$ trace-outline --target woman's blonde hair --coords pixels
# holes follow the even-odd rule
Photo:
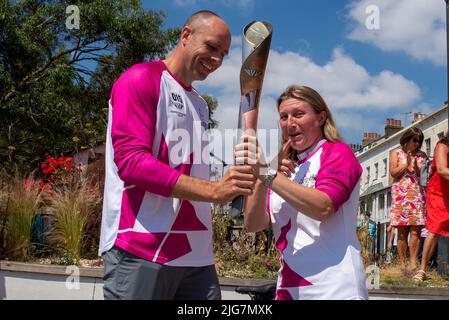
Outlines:
[[[284,101],[291,98],[307,102],[314,110],[317,114],[323,111],[327,112],[326,113],[326,120],[322,127],[322,133],[326,140],[333,142],[343,141],[343,140],[336,126],[331,113],[327,105],[324,100],[317,91],[309,87],[305,86],[296,85],[292,85],[287,88],[280,96],[277,100],[277,106],[279,111],[280,104]],[[291,148],[289,153],[290,159],[295,160],[297,151]],[[283,141],[286,142],[286,137],[283,137]]]

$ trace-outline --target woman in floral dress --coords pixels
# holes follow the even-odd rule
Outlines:
[[[420,246],[420,235],[421,229],[425,224],[425,198],[424,189],[420,186],[419,181],[420,170],[422,165],[427,157],[425,153],[420,150],[424,137],[420,129],[414,127],[407,130],[400,139],[400,143],[401,147],[392,151],[390,155],[390,173],[394,179],[392,186],[391,225],[398,229],[398,233],[397,248],[401,264],[403,268],[413,272],[417,266],[417,257]],[[409,247],[410,264],[408,269],[407,262],[407,247]],[[410,233],[410,242],[408,240]]]

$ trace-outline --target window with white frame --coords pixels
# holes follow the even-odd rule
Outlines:
[[[385,177],[386,176],[388,171],[388,167],[387,158],[383,159],[383,165],[384,169],[382,177]]]
[[[391,207],[392,199],[391,192],[388,192],[387,195],[387,209],[388,211]]]
[[[379,213],[382,220],[384,220],[388,217],[387,216],[385,208],[385,195],[383,194],[379,194],[378,202],[379,206]]]
[[[378,163],[375,163],[374,166],[374,176],[373,180],[377,180],[378,178]]]
[[[429,157],[431,153],[431,138],[427,138],[426,140],[425,138],[425,143],[426,153]]]
[[[370,180],[370,167],[367,167],[366,169],[366,173],[365,184],[369,184]]]

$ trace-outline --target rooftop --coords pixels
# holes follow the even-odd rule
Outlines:
[[[437,115],[446,111],[447,113],[447,101],[446,104],[430,114],[424,117],[422,117],[418,120],[405,127],[396,133],[387,138],[383,136],[379,139],[372,142],[365,146],[361,149],[355,152],[356,157],[359,157],[378,148],[384,144],[389,142],[401,136],[404,132],[410,128],[418,125]]]

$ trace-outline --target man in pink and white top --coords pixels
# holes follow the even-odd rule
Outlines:
[[[221,295],[214,263],[212,246],[211,209],[209,202],[225,203],[240,195],[250,195],[255,179],[250,166],[231,167],[219,182],[209,182],[209,164],[204,157],[209,155],[207,143],[203,138],[208,127],[208,106],[192,85],[193,81],[206,79],[208,75],[220,67],[229,50],[231,38],[228,26],[219,16],[209,11],[200,11],[190,17],[182,29],[178,45],[167,59],[134,65],[115,82],[111,92],[106,147],[106,173],[103,212],[99,250],[104,259],[104,299],[220,299]]]
[[[279,172],[263,169],[262,151],[256,148],[255,138],[243,136],[243,144],[236,146],[236,160],[246,163],[254,163],[253,167],[258,177],[254,194],[248,197],[245,211],[245,226],[248,231],[259,231],[272,224],[277,247],[282,253],[276,293],[276,299],[283,300],[312,299],[367,299],[366,277],[360,253],[360,247],[356,234],[356,215],[359,197],[359,181],[362,171],[361,167],[348,145],[343,143],[327,106],[319,94],[313,89],[303,86],[290,86],[278,99],[280,123],[285,143],[276,165]],[[244,149],[257,151],[248,153]]]

